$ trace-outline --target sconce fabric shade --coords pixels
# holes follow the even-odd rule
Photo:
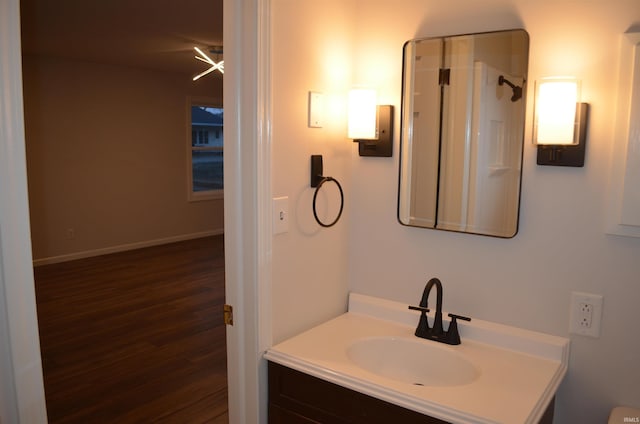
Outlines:
[[[348,99],[348,138],[356,140],[373,140],[377,138],[377,106],[376,91],[368,89],[354,89],[349,92]]]
[[[578,144],[578,134],[580,118],[580,108],[576,106],[580,101],[580,88],[578,80],[571,78],[549,78],[538,81],[536,93],[536,111],[534,143],[538,145],[573,145]]]

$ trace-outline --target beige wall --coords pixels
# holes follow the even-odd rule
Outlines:
[[[605,422],[609,410],[620,403],[640,407],[640,380],[637,302],[640,297],[640,240],[604,234],[604,224],[614,119],[618,37],[640,19],[638,0],[586,1],[560,0],[488,0],[483,2],[424,0],[335,0],[328,3],[273,0],[273,193],[277,196],[289,195],[293,217],[289,233],[273,237],[273,330],[275,341],[344,311],[348,290],[409,303],[417,303],[426,281],[435,275],[443,280],[445,309],[474,317],[572,338],[570,371],[557,396],[556,423]],[[514,28],[526,28],[531,38],[528,90],[537,77],[572,74],[582,79],[583,98],[592,106],[585,168],[538,167],[535,163],[535,149],[531,144],[532,90],[528,97],[520,230],[515,238],[507,240],[400,226],[396,218],[398,169],[398,129],[395,134],[393,159],[360,158],[345,138],[344,117],[336,116],[328,128],[317,130],[306,128],[306,91],[315,90],[346,97],[346,90],[353,85],[377,86],[380,103],[396,105],[396,125],[400,114],[402,45],[410,38]],[[310,209],[312,192],[308,187],[308,154],[324,153],[329,172],[344,180],[347,214],[336,227],[323,231],[314,226]],[[583,291],[604,295],[602,334],[597,340],[568,334],[570,292]]]
[[[24,64],[25,119],[32,240],[34,260],[80,255],[84,253],[222,231],[223,225],[223,199],[198,202],[187,202],[186,107],[188,96],[209,96],[221,101],[221,79],[205,78],[195,83],[186,75],[155,72],[139,69],[51,58],[25,56]],[[73,229],[74,239],[68,239],[68,229]]]

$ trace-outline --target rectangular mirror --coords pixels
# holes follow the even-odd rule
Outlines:
[[[518,226],[525,114],[529,37],[523,29],[411,40],[404,44],[398,220],[405,225],[509,238],[515,236]]]

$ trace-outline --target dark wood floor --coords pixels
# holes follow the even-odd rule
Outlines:
[[[216,236],[35,268],[37,304],[49,423],[227,423],[227,396],[225,328],[222,322],[222,306],[224,302],[224,265],[223,236]]]

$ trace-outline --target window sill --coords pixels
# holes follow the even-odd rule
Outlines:
[[[188,199],[189,202],[193,202],[213,200],[224,199],[224,190],[212,190],[214,191],[197,192],[193,192],[189,194]]]

